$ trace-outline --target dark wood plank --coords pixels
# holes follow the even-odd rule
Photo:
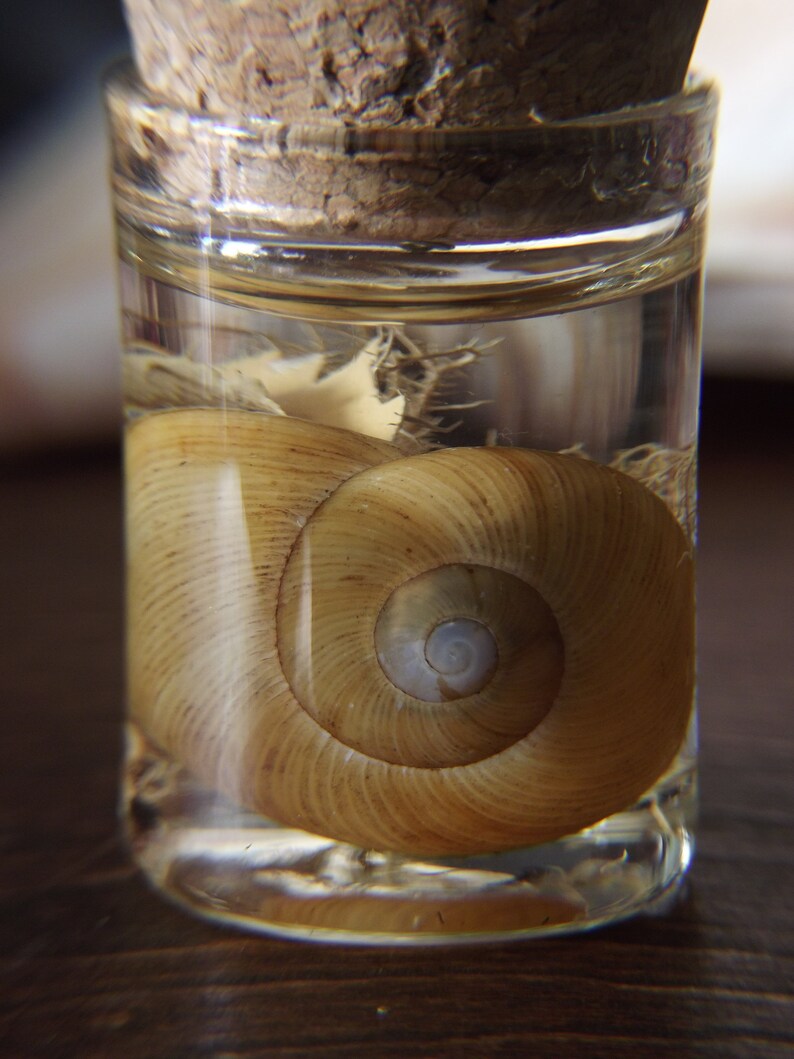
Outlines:
[[[793,458],[787,438],[790,397],[767,387],[756,393],[710,379],[705,395],[700,572],[700,655],[702,722],[702,816],[696,859],[685,898],[665,917],[639,920],[579,938],[445,950],[327,948],[247,936],[192,920],[150,892],[130,863],[117,835],[116,798],[122,711],[120,483],[115,453],[88,453],[3,467],[0,479],[0,698],[5,724],[0,750],[0,971],[0,1051],[7,1056],[274,1056],[495,1057],[525,1055],[559,1057],[773,1057],[794,1054],[794,832],[792,627],[791,543],[794,526]]]

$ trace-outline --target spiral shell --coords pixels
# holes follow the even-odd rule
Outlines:
[[[693,586],[690,548],[676,520],[658,498],[621,472],[575,457],[510,448],[448,449],[407,457],[385,442],[287,417],[194,408],[153,414],[137,420],[127,433],[131,711],[154,740],[208,784],[277,821],[366,847],[428,854],[487,851],[540,842],[572,833],[632,804],[663,773],[683,740],[691,709],[693,681]]]

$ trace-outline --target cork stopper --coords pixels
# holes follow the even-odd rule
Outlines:
[[[343,0],[125,0],[139,80],[111,91],[107,100],[120,147],[115,160],[117,179],[148,211],[159,194],[172,221],[177,203],[259,231],[350,239],[460,243],[538,235],[594,214],[607,221],[643,217],[643,201],[677,180],[688,132],[674,123],[669,127],[627,122],[622,147],[588,129],[579,143],[563,123],[675,96],[681,89],[707,0]]]
[[[514,125],[533,120],[558,120],[609,111],[666,97],[681,89],[707,0],[294,0],[289,5],[271,0],[125,0],[138,70],[150,93],[186,110],[222,115],[252,115],[288,122],[420,127],[424,128]]]

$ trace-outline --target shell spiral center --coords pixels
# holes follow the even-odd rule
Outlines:
[[[409,626],[398,627],[400,635],[390,635],[383,630],[390,625],[387,605],[375,634],[377,656],[382,669],[395,686],[418,699],[429,702],[450,701],[477,693],[489,683],[499,662],[499,649],[493,633],[483,622],[471,617],[453,617],[440,621],[424,639],[421,629],[418,634]]]

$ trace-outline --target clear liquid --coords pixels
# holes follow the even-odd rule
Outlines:
[[[614,467],[661,497],[691,542],[694,531],[699,339],[700,274],[683,268],[687,253],[648,252],[613,265],[609,283],[599,262],[581,263],[576,276],[517,285],[503,304],[496,298],[424,305],[421,281],[407,288],[401,301],[359,291],[350,312],[337,296],[324,305],[321,290],[272,283],[272,261],[225,268],[222,256],[193,254],[181,242],[130,237],[121,247],[128,430],[170,408],[205,409],[232,434],[239,410],[253,417],[284,415],[392,446],[395,460],[463,446],[562,452]],[[263,815],[239,774],[247,767],[253,721],[227,723],[209,751],[198,733],[202,722],[186,710],[188,733],[180,743],[175,721],[158,721],[158,709],[133,693],[126,783],[129,830],[136,856],[155,883],[181,903],[214,918],[289,936],[367,943],[444,943],[581,930],[664,905],[689,865],[694,804],[694,715],[691,701],[686,707],[690,720],[680,751],[630,804],[557,839],[490,850],[450,849],[430,854],[345,840],[345,830],[327,837]],[[194,556],[179,575],[222,584],[212,606],[241,608],[239,628],[244,629],[248,525],[196,529],[192,541],[176,534],[170,551]],[[208,626],[196,619],[196,657],[209,651],[228,678],[218,684],[216,715],[229,711],[223,688],[235,686],[244,652],[235,638],[202,644]],[[131,665],[144,645],[170,636],[166,618],[184,628],[191,614],[165,611],[132,618]],[[163,698],[183,695],[190,668],[185,647],[153,663]],[[216,458],[226,468],[247,459],[232,442]],[[211,541],[220,531],[227,535],[221,552]],[[311,597],[315,568],[310,568],[304,586]],[[141,578],[157,582],[167,565]],[[130,509],[138,503],[132,474]],[[139,563],[131,566],[133,598]],[[312,669],[310,647],[300,665]],[[200,487],[195,503],[207,505]],[[464,289],[477,286],[473,272]]]

